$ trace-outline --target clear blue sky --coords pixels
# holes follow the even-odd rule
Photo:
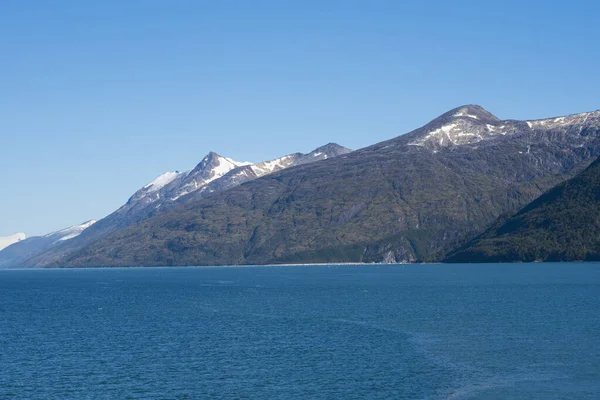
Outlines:
[[[600,109],[599,1],[332,1],[328,0],[276,1],[114,1],[38,1],[2,0],[0,4],[0,237],[19,231],[36,236],[90,219],[103,217],[124,203],[134,191],[164,171],[191,169],[211,150],[238,160],[255,162],[298,151],[306,152],[330,141],[356,149],[410,131],[449,109],[466,103],[478,103],[501,118],[531,119]]]

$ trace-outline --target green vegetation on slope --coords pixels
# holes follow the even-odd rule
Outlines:
[[[479,237],[462,248],[449,255],[447,262],[510,262],[600,260],[600,159],[594,162],[584,171],[575,177],[560,184],[529,204],[514,216],[503,222],[499,222]]]

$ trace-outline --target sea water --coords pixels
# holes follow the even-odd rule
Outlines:
[[[257,267],[6,270],[0,271],[0,398],[50,399],[121,398],[376,399],[600,399],[600,263],[574,264],[413,265]]]

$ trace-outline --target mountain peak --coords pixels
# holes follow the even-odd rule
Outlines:
[[[175,192],[169,194],[169,198],[174,201],[183,196],[193,192],[205,186],[211,182],[223,176],[232,170],[242,166],[252,164],[247,162],[239,162],[232,159],[220,155],[211,150],[203,159],[185,178]]]
[[[196,169],[201,166],[204,168],[208,165],[214,163],[218,163],[218,159],[224,158],[214,151],[210,151],[201,161],[195,169]]]
[[[424,146],[434,150],[444,147],[459,145],[476,143],[485,138],[505,133],[496,128],[502,121],[479,105],[470,104],[455,108],[443,114],[423,127],[410,133],[408,137],[412,139],[409,145]]]
[[[319,147],[312,151],[310,154],[317,153],[324,153],[329,155],[330,157],[348,153],[352,151],[351,150],[347,148],[336,143],[331,142],[327,144]]]
[[[482,107],[478,105],[474,104],[470,104],[455,108],[444,114],[439,118],[468,118],[481,121],[487,123],[494,122],[498,122],[501,120]]]
[[[224,158],[214,151],[210,151],[192,171],[191,170],[190,176],[192,176],[202,172],[208,169],[211,169],[221,164],[220,160],[223,160]]]
[[[205,160],[209,160],[221,158],[223,157],[217,153],[213,151],[209,151],[209,153],[202,159]]]
[[[248,162],[239,162],[227,157],[224,157],[214,151],[210,151],[202,160],[196,167],[192,173],[199,168],[204,169],[208,167],[210,168],[221,165],[231,165],[237,167],[252,164]]]

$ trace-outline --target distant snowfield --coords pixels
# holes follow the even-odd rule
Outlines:
[[[15,243],[26,239],[27,237],[25,233],[16,233],[16,234],[4,237],[0,237],[0,251],[9,246]]]

